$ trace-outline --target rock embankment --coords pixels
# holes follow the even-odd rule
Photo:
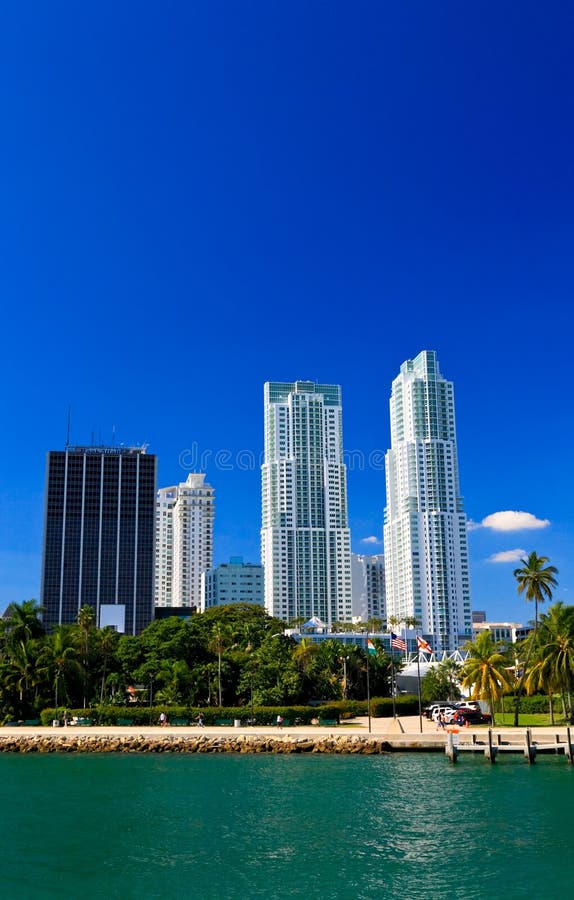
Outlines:
[[[349,735],[294,736],[290,735],[275,736],[259,735],[213,735],[207,734],[183,736],[151,736],[142,734],[124,735],[67,735],[49,733],[45,734],[0,736],[0,752],[25,753],[67,753],[71,752],[124,753],[259,753],[283,754],[306,753],[355,754],[379,754],[393,751],[393,747],[383,738]]]

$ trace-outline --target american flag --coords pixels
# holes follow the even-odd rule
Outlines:
[[[397,649],[402,651],[406,651],[406,641],[397,635],[391,632],[391,648]]]

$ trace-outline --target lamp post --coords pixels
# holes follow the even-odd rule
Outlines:
[[[368,723],[368,731],[370,734],[372,729],[371,720],[370,691],[370,664],[369,633],[367,629],[366,636],[366,646],[367,666],[366,673],[367,701]]]

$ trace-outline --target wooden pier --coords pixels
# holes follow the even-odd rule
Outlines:
[[[569,763],[573,764],[574,748],[572,743],[570,727],[567,727],[565,738],[558,733],[554,735],[543,734],[537,739],[533,739],[531,728],[518,732],[505,731],[499,732],[489,728],[487,733],[464,735],[456,729],[448,729],[446,737],[445,753],[452,763],[456,763],[458,755],[462,753],[482,754],[489,762],[494,763],[499,756],[509,754],[522,754],[529,764],[535,763],[537,755],[563,755]]]

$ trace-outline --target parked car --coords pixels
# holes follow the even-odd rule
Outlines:
[[[472,707],[459,706],[447,715],[445,712],[445,720],[447,724],[456,723],[463,725],[468,723],[470,725],[486,724],[491,722],[491,715],[484,713],[479,709],[477,710]]]
[[[432,703],[428,704],[424,711],[425,714],[428,719],[436,719],[433,713],[443,710],[455,707],[456,703],[453,701],[437,701]]]
[[[442,713],[447,724],[452,720],[452,717],[457,711],[455,707],[449,706],[443,707],[437,706],[433,711],[431,716],[432,720],[436,722],[440,714]]]
[[[464,701],[460,701],[454,704],[457,707],[470,709],[478,712],[482,711],[479,701],[466,700]]]

